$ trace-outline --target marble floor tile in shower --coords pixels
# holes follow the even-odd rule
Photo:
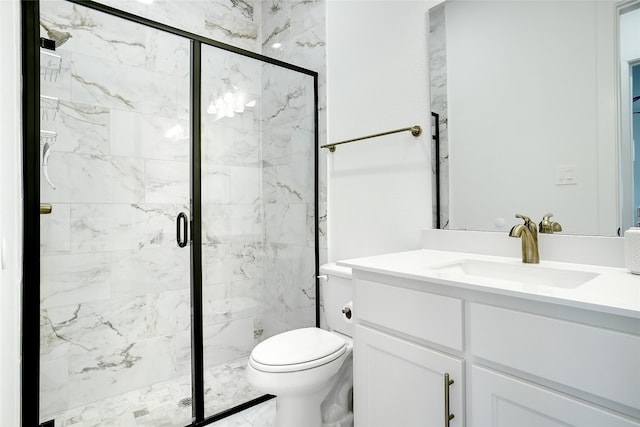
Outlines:
[[[56,426],[72,427],[183,427],[190,422],[192,410],[191,391],[191,381],[189,375],[149,386],[96,402],[58,414],[54,417]],[[211,415],[251,400],[261,395],[246,382],[244,372],[247,360],[245,358],[212,368],[205,371],[205,415]],[[212,424],[217,427],[273,427],[275,423],[275,399],[266,402]]]

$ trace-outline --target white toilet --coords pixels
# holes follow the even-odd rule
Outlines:
[[[353,290],[351,279],[351,269],[330,264],[321,266],[321,284],[328,331],[314,327],[297,329],[270,337],[256,346],[251,353],[246,372],[248,382],[258,390],[276,396],[276,427],[351,427],[353,423],[352,400],[353,374],[352,367],[353,327],[351,323],[351,305]]]

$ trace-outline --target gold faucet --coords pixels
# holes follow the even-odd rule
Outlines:
[[[520,237],[522,240],[522,263],[539,263],[537,232],[536,224],[527,217],[517,213],[514,217],[524,219],[524,224],[518,224],[512,227],[509,233],[509,237]]]
[[[552,234],[555,232],[561,232],[563,227],[557,222],[549,220],[554,215],[551,213],[547,213],[539,224],[539,232],[546,234]]]

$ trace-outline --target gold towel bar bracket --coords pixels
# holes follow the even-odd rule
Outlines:
[[[416,137],[420,136],[422,133],[422,128],[418,125],[413,125],[415,126],[379,133],[362,137],[339,142],[323,145],[322,144],[321,148],[328,148],[330,152],[334,152],[337,145],[339,145],[362,140],[402,132],[406,131],[410,131],[413,136]]]
[[[52,205],[48,203],[40,203],[40,214],[51,214],[52,210]]]

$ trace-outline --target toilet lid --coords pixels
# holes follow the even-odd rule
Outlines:
[[[328,363],[343,354],[346,350],[346,341],[342,338],[325,330],[313,327],[284,332],[269,338],[256,346],[251,353],[251,362],[258,369],[278,372],[302,370]]]

